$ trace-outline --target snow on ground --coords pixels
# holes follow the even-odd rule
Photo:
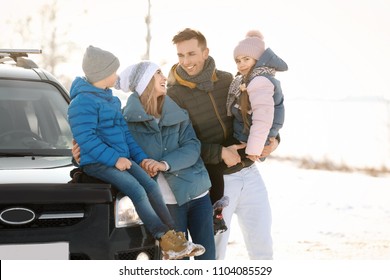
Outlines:
[[[390,174],[382,177],[374,177],[360,173],[346,173],[330,171],[302,169],[290,162],[273,159],[267,159],[262,168],[262,174],[268,189],[272,210],[273,220],[274,260],[308,260],[312,259],[325,260],[379,260],[390,259]],[[245,247],[236,218],[234,218],[226,259],[231,260],[248,259]]]

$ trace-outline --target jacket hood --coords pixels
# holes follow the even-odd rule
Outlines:
[[[112,90],[110,89],[102,89],[94,86],[90,83],[87,81],[85,77],[76,77],[76,78],[73,82],[70,89],[70,98],[73,99],[77,96],[82,93],[93,93],[98,95],[106,99],[108,99],[112,98]]]
[[[268,67],[273,68],[277,71],[281,71],[280,72],[289,70],[288,69],[288,65],[269,48],[267,48],[263,54],[261,56],[257,62],[255,66],[256,67],[264,66]]]

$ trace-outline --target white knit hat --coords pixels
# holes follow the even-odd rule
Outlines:
[[[256,60],[258,60],[265,50],[265,45],[263,35],[257,30],[251,30],[246,33],[246,38],[238,43],[234,50],[234,59],[241,55],[244,56],[248,56]]]
[[[141,62],[129,66],[119,74],[119,77],[115,86],[116,89],[119,89],[125,92],[136,92],[141,96],[152,78],[156,72],[160,67],[156,64],[150,61],[141,61]]]

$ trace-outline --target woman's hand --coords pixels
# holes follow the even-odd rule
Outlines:
[[[165,163],[157,161],[153,159],[144,159],[141,163],[141,167],[152,177],[156,176],[159,171],[165,171],[166,167]]]

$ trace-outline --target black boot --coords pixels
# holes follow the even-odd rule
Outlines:
[[[218,208],[214,210],[213,220],[214,224],[214,235],[220,234],[226,231],[227,229],[227,227],[223,218],[222,212],[222,208]]]

